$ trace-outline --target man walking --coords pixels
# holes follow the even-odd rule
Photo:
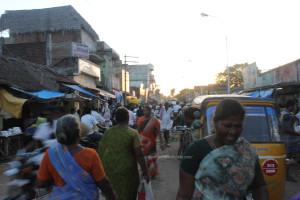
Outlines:
[[[166,106],[162,108],[160,112],[161,126],[161,128],[164,134],[165,144],[166,147],[169,147],[168,143],[169,141],[169,134],[170,130],[172,127],[173,122],[172,120],[173,116],[173,112],[171,107],[169,107],[169,105],[166,101],[165,105]]]

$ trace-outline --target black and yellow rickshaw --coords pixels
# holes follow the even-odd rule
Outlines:
[[[201,125],[198,132],[199,138],[202,138],[212,133],[213,114],[217,104],[224,98],[230,98],[239,101],[244,107],[246,111],[246,116],[243,129],[242,136],[249,141],[256,150],[259,156],[259,160],[263,173],[265,179],[268,185],[269,199],[276,200],[282,200],[284,194],[286,170],[285,160],[286,158],[286,150],[280,134],[280,110],[274,99],[259,98],[237,95],[207,95],[195,98],[192,103],[192,107],[200,109],[200,115],[199,120]]]

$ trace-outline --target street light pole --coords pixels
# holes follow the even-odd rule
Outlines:
[[[227,70],[227,91],[229,95],[230,93],[230,78],[229,80],[230,76],[229,73],[228,58],[228,50],[227,45],[228,47],[227,42],[227,34],[226,36],[226,56],[227,62],[226,66]],[[205,13],[201,13],[201,17],[211,17],[219,19],[220,18],[210,15],[209,15]]]

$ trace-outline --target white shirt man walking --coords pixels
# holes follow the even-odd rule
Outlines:
[[[162,130],[164,134],[165,144],[166,147],[169,147],[168,143],[169,141],[169,132],[172,127],[173,121],[172,122],[173,115],[173,111],[171,107],[169,107],[169,105],[166,101],[165,105],[166,106],[162,108],[160,112],[161,126],[161,130]]]

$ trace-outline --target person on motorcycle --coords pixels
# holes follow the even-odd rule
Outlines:
[[[33,139],[25,148],[27,152],[30,152],[37,148],[42,146],[47,147],[49,147],[57,144],[56,136],[55,135],[57,119],[62,116],[64,115],[64,111],[63,107],[59,106],[49,105],[43,109],[42,113],[41,113],[43,117],[47,119],[47,122],[45,123],[40,124],[37,129],[33,135]]]
[[[87,137],[97,144],[98,144],[101,139],[101,138],[103,134],[99,133],[94,131],[94,127],[97,126],[99,129],[106,130],[106,127],[103,126],[99,124],[95,117],[94,118],[91,114],[92,111],[90,107],[85,107],[84,110],[84,114],[81,118],[81,122],[87,125],[91,129],[89,133],[88,132]],[[97,150],[97,146],[96,144],[96,148]]]

